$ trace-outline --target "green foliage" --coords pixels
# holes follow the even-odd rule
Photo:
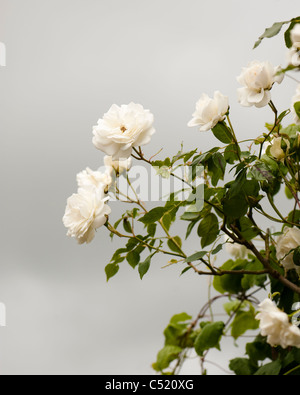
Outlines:
[[[202,329],[195,341],[195,349],[197,353],[199,356],[203,356],[204,351],[208,350],[212,348],[216,348],[220,350],[220,341],[223,334],[223,331],[226,325],[222,322],[216,322],[214,323],[206,323],[204,327]]]
[[[178,359],[179,355],[183,352],[185,347],[193,347],[193,332],[188,333],[188,328],[190,324],[192,317],[185,313],[181,313],[173,316],[170,321],[167,327],[164,331],[165,340],[165,344],[162,350],[159,351],[156,362],[152,365],[154,370],[161,373],[166,374],[165,369],[169,368],[171,363],[175,360]]]
[[[176,346],[168,345],[169,346],[165,346],[162,350],[160,350],[157,356],[157,360],[152,366],[154,370],[158,372],[162,372],[166,369],[168,368],[171,363],[172,362],[177,359],[182,350],[180,347]]]
[[[139,263],[138,268],[138,270],[140,275],[141,281],[143,278],[147,273],[150,267],[151,261],[152,256],[150,256],[143,262]]]
[[[201,244],[202,248],[204,248],[209,245],[213,243],[216,239],[219,233],[219,224],[218,219],[215,214],[211,213],[206,216],[201,222],[198,228],[198,234],[201,239]]]
[[[114,264],[108,264],[105,268],[106,275],[107,277],[107,281],[108,281],[118,273],[119,269],[119,266],[120,265],[112,263]]]
[[[256,367],[252,365],[250,360],[245,358],[236,358],[230,362],[229,367],[237,376],[250,376],[254,374],[256,370]]]
[[[227,144],[232,143],[233,139],[232,133],[231,131],[224,122],[219,122],[212,130],[213,133],[216,138],[223,143]]]
[[[244,334],[249,330],[257,330],[259,326],[259,323],[256,318],[256,312],[253,306],[251,304],[250,307],[249,311],[247,311],[239,310],[236,314],[234,320],[232,324],[231,336],[235,339],[237,339]]]

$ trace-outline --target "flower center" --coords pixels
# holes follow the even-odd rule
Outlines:
[[[127,130],[125,126],[122,126],[120,129],[122,133],[125,133]]]

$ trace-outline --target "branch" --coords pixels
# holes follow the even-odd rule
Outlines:
[[[272,268],[271,264],[269,259],[264,257],[257,249],[254,244],[250,241],[245,240],[239,230],[231,224],[231,228],[234,233],[229,232],[224,224],[221,230],[225,233],[235,242],[239,244],[247,247],[257,258],[263,265],[269,274],[274,278],[280,281],[284,285],[290,289],[294,292],[300,295],[300,288],[280,274],[279,272]],[[268,244],[268,236],[266,242]],[[268,255],[268,250],[266,247]]]

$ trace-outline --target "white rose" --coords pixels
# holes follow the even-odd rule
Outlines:
[[[283,82],[284,74],[278,75],[276,74],[280,71],[280,67],[275,67],[269,62],[264,62],[252,61],[247,68],[243,68],[241,75],[237,79],[239,83],[244,87],[239,89],[238,90],[239,102],[244,106],[249,107],[254,105],[259,108],[263,107],[269,104],[271,100],[271,95],[270,91],[272,88],[275,82],[279,83]]]
[[[296,24],[292,30],[290,35],[292,43],[294,48],[300,48],[300,24]]]
[[[232,242],[231,243],[227,237],[225,237],[226,247],[225,247],[228,254],[229,254],[237,260],[238,259],[244,259],[246,256],[248,252],[248,249],[244,246],[237,243]]]
[[[292,100],[292,104],[291,109],[292,113],[294,116],[295,123],[298,125],[300,125],[300,119],[298,115],[295,110],[295,106],[294,108],[295,103],[300,102],[300,84],[297,89],[296,93]],[[300,66],[300,63],[299,64]]]
[[[300,52],[298,48],[292,47],[293,48],[289,49],[287,56],[287,61],[289,65],[292,65],[298,67],[300,66]]]
[[[276,247],[277,259],[281,261],[281,265],[282,264],[286,270],[291,270],[296,269],[300,275],[300,267],[296,266],[293,261],[293,252],[300,244],[300,229],[295,227],[293,228],[286,228],[283,235],[280,236],[277,241]]]
[[[224,120],[229,109],[229,99],[218,91],[215,91],[213,99],[204,93],[196,105],[196,110],[193,115],[193,118],[188,124],[189,127],[200,126],[200,131],[203,132],[208,131],[216,126],[218,122],[220,122]]]
[[[63,218],[63,222],[68,231],[67,235],[76,238],[79,244],[89,243],[95,238],[95,231],[106,223],[107,217],[111,212],[110,208],[106,203],[109,198],[105,198],[102,189],[98,190],[94,187],[88,188],[80,188],[77,194],[74,194],[68,199],[65,214]]]
[[[129,158],[125,160],[121,160],[113,161],[111,156],[105,156],[104,159],[104,163],[106,167],[109,174],[112,174],[121,175],[126,172],[129,171],[132,165],[132,158]]]
[[[112,179],[109,173],[108,172],[104,173],[103,173],[99,171],[93,171],[89,168],[87,168],[87,169],[81,172],[77,175],[77,179],[78,187],[81,188],[89,188],[94,186],[97,190],[103,188],[105,192],[107,192],[112,183]]]
[[[260,321],[261,336],[267,336],[267,341],[272,347],[279,346],[285,349],[289,347],[295,347],[300,348],[300,329],[290,323],[289,320],[288,315],[277,308],[275,304],[268,298],[259,305],[259,313],[256,318]]]
[[[129,105],[123,105],[120,107],[116,105],[113,105],[103,118],[98,121],[98,125],[94,127],[93,134],[94,134],[93,143],[96,148],[111,156],[113,160],[128,159],[131,155],[133,147],[141,146],[149,143],[153,134],[155,133],[155,129],[153,127],[154,118],[150,111],[145,109],[139,104],[130,103]]]
[[[273,157],[279,161],[283,161],[286,156],[286,154],[281,147],[282,142],[282,138],[280,137],[278,137],[273,139],[271,144],[270,153]],[[290,147],[290,143],[287,139],[283,139],[287,146],[288,151]]]

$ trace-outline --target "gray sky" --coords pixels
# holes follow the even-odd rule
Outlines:
[[[120,243],[110,244],[105,230],[100,230],[92,245],[79,247],[65,236],[66,232],[61,221],[67,197],[76,191],[76,174],[88,166],[95,169],[102,165],[103,155],[92,146],[92,127],[113,103],[124,104],[134,101],[142,104],[154,113],[157,132],[146,151],[151,155],[163,147],[166,155],[175,154],[183,140],[187,148],[207,149],[216,143],[214,138],[187,127],[197,101],[203,92],[212,95],[217,88],[230,97],[232,117],[239,138],[253,137],[262,131],[264,123],[274,118],[268,109],[242,109],[236,101],[237,77],[244,66],[253,59],[269,60],[275,64],[284,64],[286,51],[281,37],[265,42],[255,52],[251,50],[258,36],[273,22],[298,17],[299,1],[267,0],[240,1],[166,0],[0,0],[0,39],[7,47],[7,66],[0,68],[0,103],[2,204],[1,217],[0,301],[6,303],[8,327],[0,329],[0,374],[134,374],[153,373],[150,366],[163,344],[162,332],[172,315],[184,311],[196,315],[206,300],[207,282],[189,274],[179,279],[180,268],[160,269],[166,262],[157,262],[142,283],[129,266],[122,267],[117,278],[106,285],[104,268]],[[296,83],[287,79],[282,87],[274,89],[274,100],[280,109],[288,108]],[[224,344],[224,353],[215,352],[209,357],[226,365],[222,358],[244,354],[231,344]],[[187,243],[186,250],[192,253],[199,249],[199,242],[195,237]],[[185,373],[199,373],[199,366],[193,362],[186,368]],[[123,208],[114,202],[113,215],[116,219]],[[223,373],[212,366],[209,372]]]

